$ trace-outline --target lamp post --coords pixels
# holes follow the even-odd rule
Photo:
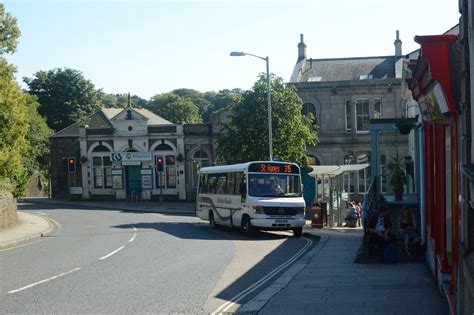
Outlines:
[[[263,57],[248,53],[242,52],[232,52],[231,51],[230,56],[250,56],[258,58],[266,61],[266,66],[267,88],[267,92],[268,114],[268,126],[269,148],[269,160],[272,161],[273,159],[272,135],[272,116],[271,111],[272,113],[271,102],[271,89],[270,84],[269,61],[269,57]]]

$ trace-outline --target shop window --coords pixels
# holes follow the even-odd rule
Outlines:
[[[347,173],[343,173],[343,192],[352,194],[355,193],[356,178],[355,173],[356,172],[345,172]]]
[[[373,114],[373,118],[376,119],[381,119],[382,117],[382,112],[381,99],[377,98],[375,100],[374,98]]]
[[[155,156],[155,161],[157,161],[157,157],[161,157],[163,162],[162,169],[164,170],[161,172],[156,174],[155,178],[156,188],[177,188],[177,180],[176,157],[173,155],[165,155],[167,156]]]
[[[191,163],[192,163],[192,183],[193,187],[197,187],[198,174],[198,170],[202,167],[210,166],[209,165],[209,159],[206,153],[202,150],[199,150],[194,153]]]
[[[99,189],[112,188],[112,162],[109,156],[94,156],[93,159],[93,171],[94,179],[93,177],[94,184],[94,188]]]
[[[358,191],[359,193],[363,193],[367,191],[369,187],[371,180],[371,171],[370,166],[366,168],[358,171],[357,177],[358,183]],[[361,164],[368,163],[370,159],[370,154],[364,153],[360,153],[362,154],[357,155],[357,164]]]
[[[359,134],[360,132],[365,133],[369,132],[370,128],[369,123],[370,118],[369,111],[369,100],[367,99],[357,99],[355,103],[356,117],[356,130]]]

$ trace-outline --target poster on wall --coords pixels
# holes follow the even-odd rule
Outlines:
[[[176,186],[177,179],[176,178],[176,167],[172,166],[168,166],[167,169],[167,186],[170,188],[175,188]]]
[[[114,174],[112,177],[113,188],[116,189],[123,189],[123,178],[121,174],[117,175]]]
[[[143,175],[142,173],[142,188],[145,189],[152,189],[152,176],[150,175]]]

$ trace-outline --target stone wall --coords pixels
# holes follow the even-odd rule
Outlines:
[[[16,201],[10,193],[4,192],[0,192],[0,230],[9,227],[13,226],[16,222],[17,218],[17,208]]]

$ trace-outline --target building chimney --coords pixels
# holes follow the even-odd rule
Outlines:
[[[298,45],[298,60],[305,59],[306,57],[306,45],[304,44],[303,35],[304,34],[300,34],[300,43]]]
[[[394,41],[395,49],[395,56],[402,56],[402,42],[399,38],[399,30],[397,30],[396,33],[396,40]]]

